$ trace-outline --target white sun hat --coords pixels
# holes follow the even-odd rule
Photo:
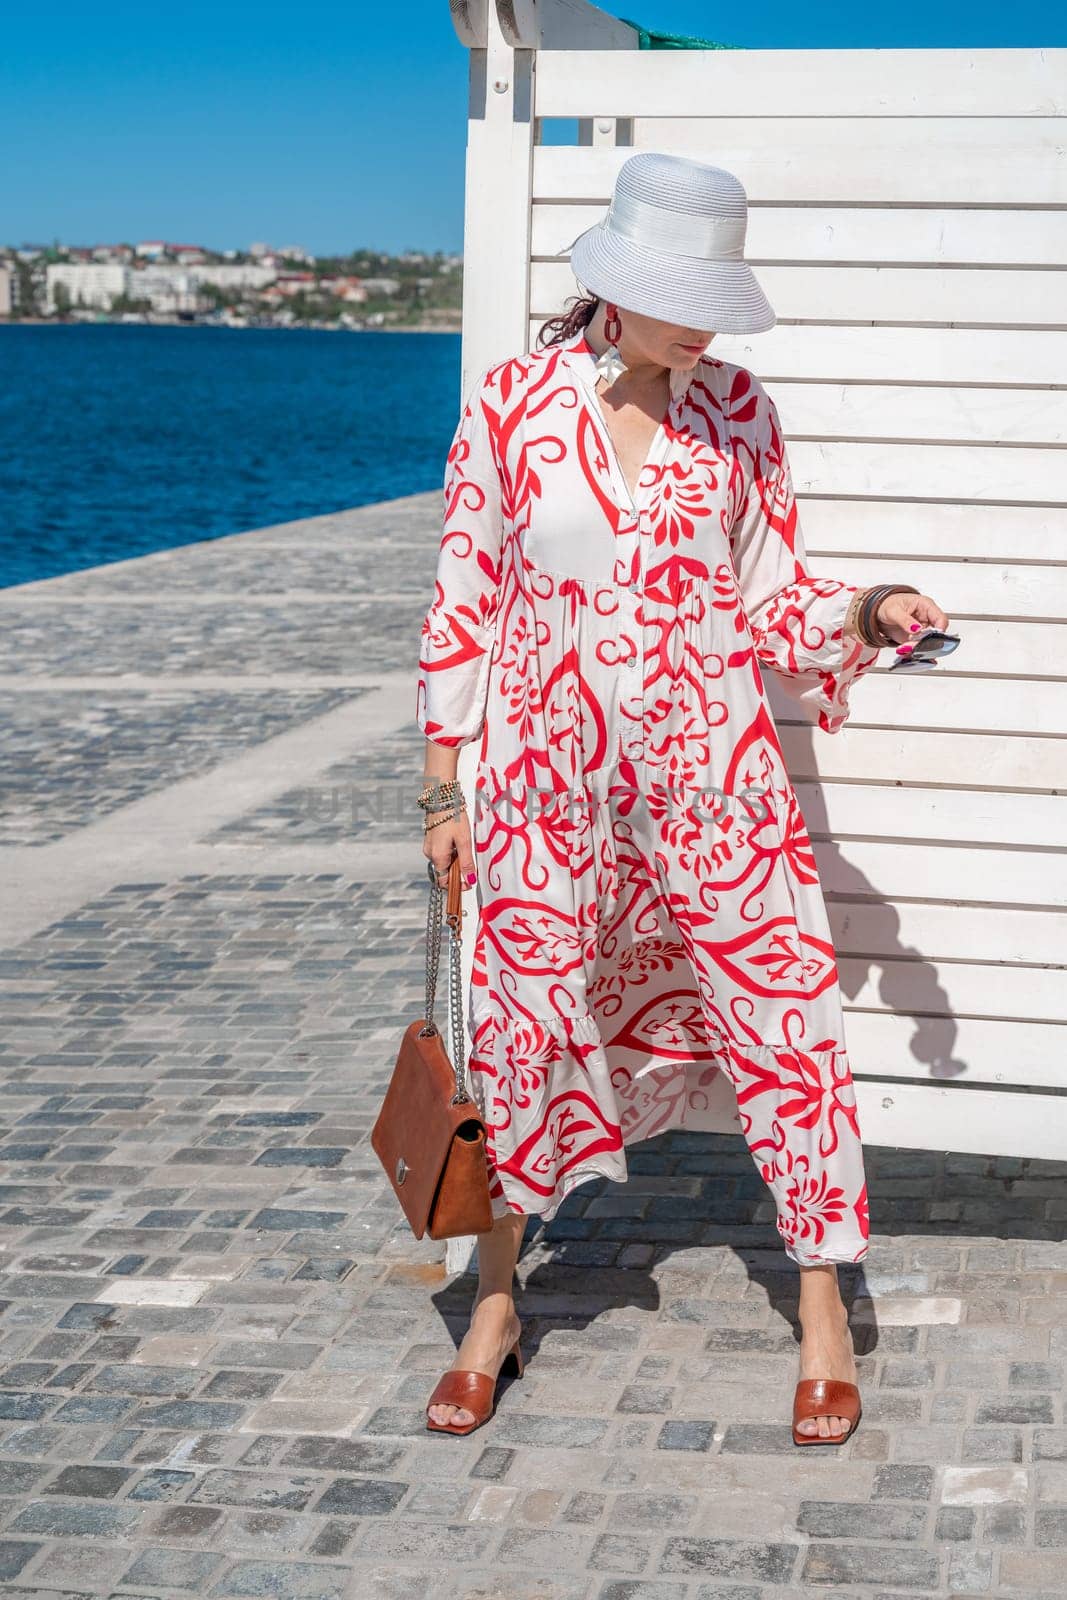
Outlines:
[[[747,196],[741,181],[725,169],[666,153],[642,152],[629,157],[619,169],[609,210],[600,222],[587,229],[558,254],[570,253],[570,265],[580,286],[618,307],[703,332],[748,333],[767,331],[776,325],[776,315],[743,254],[747,225]]]

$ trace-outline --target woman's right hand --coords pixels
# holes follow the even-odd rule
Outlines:
[[[470,827],[466,809],[461,807],[457,815],[426,829],[423,846],[424,855],[433,862],[438,882],[442,888],[446,886],[453,856],[458,852],[462,885],[464,889],[471,887],[476,880],[476,873]],[[432,823],[443,812],[427,812],[426,817],[427,823]],[[454,808],[446,807],[443,814]]]

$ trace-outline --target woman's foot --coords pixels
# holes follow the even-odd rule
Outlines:
[[[511,1295],[496,1293],[475,1299],[469,1327],[458,1349],[450,1370],[460,1369],[481,1372],[495,1379],[509,1351],[520,1336],[521,1326]],[[470,1411],[461,1406],[444,1403],[431,1405],[427,1410],[432,1421],[442,1424],[469,1425],[476,1420]]]
[[[857,1384],[857,1372],[847,1310],[841,1301],[834,1272],[832,1286],[824,1286],[820,1292],[802,1295],[800,1315],[803,1329],[800,1351],[800,1379],[829,1379]],[[841,1416],[827,1415],[800,1421],[796,1431],[807,1436],[839,1438],[850,1430],[850,1419]]]

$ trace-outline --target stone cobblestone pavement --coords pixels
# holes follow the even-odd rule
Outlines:
[[[1062,1413],[1067,1267],[1064,1164],[869,1148],[873,1241],[866,1267],[841,1271],[860,1357],[864,1421],[844,1449],[795,1449],[787,1425],[796,1368],[795,1279],[746,1148],[735,1138],[673,1134],[634,1150],[628,1185],[586,1184],[545,1228],[531,1221],[519,1267],[527,1375],[502,1383],[497,1416],[467,1439],[427,1434],[422,1406],[464,1329],[474,1277],[444,1275],[444,1245],[412,1239],[367,1142],[404,1023],[421,1006],[425,881],[412,791],[421,767],[412,663],[433,560],[437,496],[430,494],[2,591],[6,773],[0,1056],[0,1594],[54,1600],[269,1596],[304,1600],[780,1600],[807,1592],[885,1600],[922,1596],[1062,1598],[1067,1568],[1067,1430]],[[391,601],[370,608],[355,576],[375,544],[393,555]]]

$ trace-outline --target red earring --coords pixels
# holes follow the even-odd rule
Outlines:
[[[616,344],[622,332],[621,320],[618,315],[617,307],[608,304],[603,330],[605,338],[612,344]]]

